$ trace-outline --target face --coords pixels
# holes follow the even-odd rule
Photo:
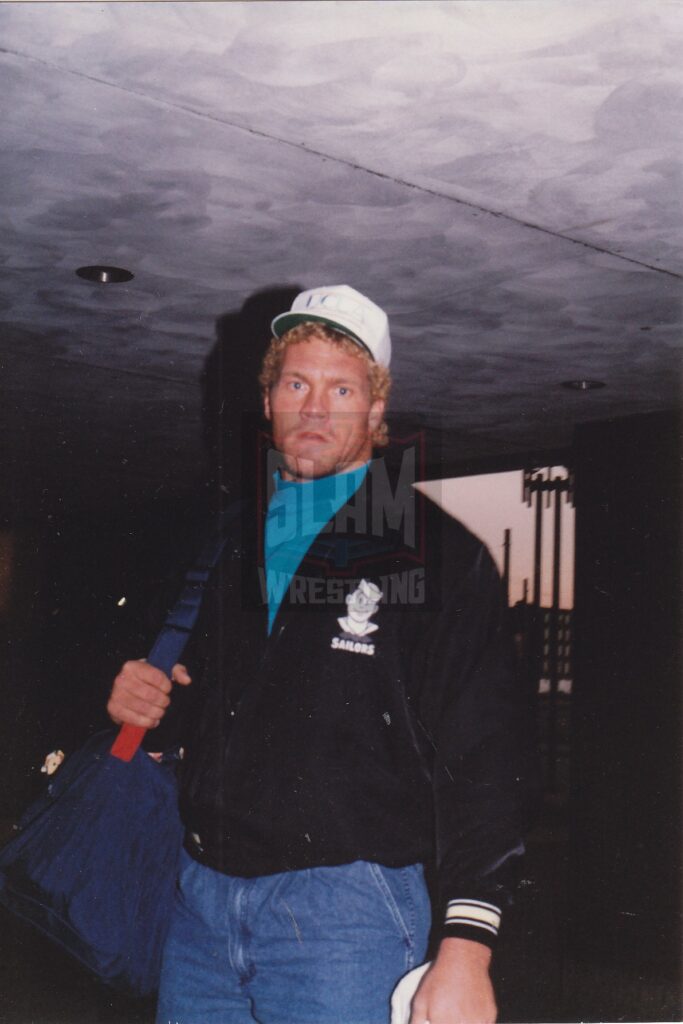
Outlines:
[[[358,622],[362,622],[370,618],[378,610],[378,605],[358,589],[354,593],[346,597],[348,616]]]
[[[314,338],[291,346],[285,350],[279,380],[264,400],[265,415],[271,421],[274,443],[285,459],[285,479],[304,480],[346,471],[364,464],[372,455],[372,433],[381,422],[384,411],[384,401],[372,401],[366,363],[364,359],[344,351],[332,342],[322,339]]]

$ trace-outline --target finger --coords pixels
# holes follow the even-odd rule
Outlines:
[[[173,682],[183,685],[187,685],[191,683],[191,678],[185,666],[181,664],[176,664],[173,668],[171,675],[171,678]]]
[[[145,662],[135,662],[132,666],[130,676],[158,689],[165,693],[170,693],[171,689],[171,683],[168,675],[159,669]]]
[[[108,715],[117,725],[123,723],[140,726],[146,729],[156,728],[170,703],[171,682],[164,673],[142,661],[131,661],[125,663],[115,680],[107,706]]]
[[[124,685],[140,683],[153,687],[164,693],[171,693],[171,682],[165,673],[142,660],[126,662],[114,683],[120,682]]]
[[[143,706],[148,707],[151,713],[163,714],[170,704],[170,698],[168,694],[153,686],[139,680],[128,682],[124,682],[118,694],[120,701],[130,706]]]
[[[151,728],[160,721],[170,703],[169,697],[156,688],[138,680],[125,677],[120,677],[116,682],[108,703],[107,709],[110,716],[115,722],[125,722]],[[140,718],[146,719],[141,722]]]
[[[119,716],[111,715],[113,721],[117,724],[127,724],[141,727],[147,730],[155,729],[159,726],[161,719],[158,717],[139,713],[127,707]]]
[[[419,1002],[417,1006],[413,1000],[409,1022],[409,1024],[427,1024],[427,1018],[426,1011],[421,1008]]]
[[[146,729],[153,729],[159,724],[164,712],[150,707],[144,703],[120,702],[112,697],[107,706],[108,714],[115,724],[120,725],[125,723],[142,727]]]

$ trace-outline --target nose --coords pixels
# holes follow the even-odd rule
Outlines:
[[[312,386],[307,393],[300,410],[302,416],[310,420],[322,420],[327,418],[329,411],[325,388]]]

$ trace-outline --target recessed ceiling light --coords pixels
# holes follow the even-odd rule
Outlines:
[[[590,379],[578,379],[561,382],[561,386],[567,389],[585,392],[586,391],[599,389],[605,387],[606,383],[601,381]]]
[[[91,265],[78,268],[75,273],[80,277],[86,280],[102,284],[127,282],[133,279],[134,275],[126,269],[112,266],[96,265]]]

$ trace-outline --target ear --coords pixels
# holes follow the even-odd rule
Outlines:
[[[263,391],[263,406],[264,414],[265,418],[269,421],[271,420],[271,413],[270,398],[269,391]]]
[[[372,431],[376,430],[381,423],[385,412],[386,402],[381,399],[376,399],[371,405],[368,418],[368,423],[371,430]]]

